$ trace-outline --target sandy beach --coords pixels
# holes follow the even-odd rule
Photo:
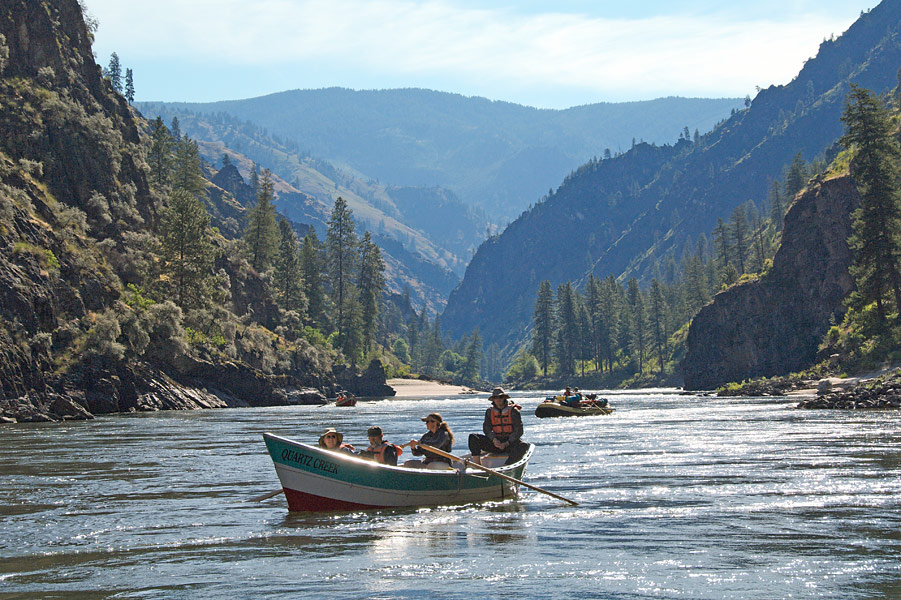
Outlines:
[[[479,392],[463,386],[451,385],[433,381],[411,379],[396,378],[387,380],[387,384],[396,390],[396,398],[432,396],[447,396],[463,394],[474,394]]]

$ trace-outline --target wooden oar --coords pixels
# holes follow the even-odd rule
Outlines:
[[[499,472],[467,459],[459,457],[430,446],[419,443],[418,447],[433,453],[458,462],[475,467],[496,476],[545,494],[566,502],[574,506],[578,506],[577,502],[553,493],[537,486],[532,485]]]
[[[275,496],[282,493],[284,489],[280,488],[280,489],[276,490],[251,498],[246,501],[250,502],[259,502]]]

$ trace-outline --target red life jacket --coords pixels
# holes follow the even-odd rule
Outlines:
[[[403,450],[401,447],[391,443],[383,441],[383,443],[377,447],[368,446],[367,451],[372,453],[378,463],[386,464],[385,457],[385,451],[390,446],[395,448],[398,457],[402,454]]]
[[[516,405],[509,404],[500,410],[495,406],[490,407],[490,415],[492,431],[498,436],[502,436],[506,437],[512,434],[514,429],[512,414],[514,409],[519,409]]]

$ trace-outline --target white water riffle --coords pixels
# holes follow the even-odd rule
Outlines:
[[[522,406],[527,440],[538,446],[524,478],[530,483],[580,502],[576,508],[527,489],[519,501],[440,508],[328,514],[288,514],[282,496],[260,503],[245,501],[279,486],[260,434],[265,431],[313,443],[326,426],[336,426],[349,442],[365,448],[367,427],[379,424],[389,440],[401,444],[426,432],[420,417],[439,411],[456,434],[455,453],[465,453],[467,434],[480,430],[487,400],[469,397],[363,401],[354,408],[307,406],[160,413],[105,417],[81,423],[11,425],[0,428],[0,596],[101,598],[292,598],[303,597],[405,599],[444,598],[888,598],[901,594],[901,433],[898,412],[797,411],[792,400],[680,396],[663,392],[609,394],[614,415],[537,420],[532,412],[547,393],[513,394]]]

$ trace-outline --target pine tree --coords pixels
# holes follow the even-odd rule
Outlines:
[[[339,338],[339,345],[343,345],[340,339],[347,333],[349,322],[346,312],[346,300],[353,285],[352,281],[354,270],[358,241],[355,233],[351,210],[343,199],[338,197],[334,205],[333,210],[327,223],[328,227],[326,239],[327,257],[331,282],[331,288],[337,304],[337,316],[336,327]]]
[[[127,68],[125,78],[125,96],[130,105],[134,102],[135,92],[133,76],[133,71],[131,68]]]
[[[600,317],[602,300],[602,286],[600,280],[595,277],[593,273],[590,273],[585,290],[585,304],[588,320],[588,327],[587,331],[590,348],[590,359],[595,360],[596,370],[600,371],[603,370],[602,358],[602,338],[603,324]]]
[[[551,348],[553,336],[554,314],[554,303],[553,292],[549,281],[545,280],[540,283],[534,307],[533,318],[532,345],[532,352],[539,362],[546,377],[551,357]]]
[[[462,368],[461,377],[468,383],[475,383],[481,380],[480,371],[482,352],[482,340],[477,328],[472,334],[469,343],[466,348],[465,361]]]
[[[766,259],[766,244],[764,238],[765,223],[758,217],[753,226],[752,240],[751,240],[755,261],[755,271],[759,273],[763,271]]]
[[[177,141],[181,139],[182,135],[180,128],[180,124],[177,117],[173,116],[169,129],[170,130],[170,134],[173,140]]]
[[[244,237],[244,242],[246,246],[251,266],[259,273],[266,271],[273,263],[277,252],[279,235],[276,220],[276,211],[273,201],[273,192],[274,188],[269,170],[264,170],[262,176],[255,204],[248,213],[248,222]]]
[[[785,179],[785,195],[789,202],[794,199],[795,195],[805,187],[808,177],[807,167],[802,155],[799,151],[794,157],[788,168]]]
[[[723,268],[730,262],[731,247],[729,241],[730,235],[726,225],[721,219],[717,219],[717,224],[713,231],[714,241],[717,255],[716,260],[720,267]]]
[[[300,264],[304,289],[304,294],[307,300],[307,324],[324,331],[328,330],[327,305],[327,298],[325,294],[323,282],[323,269],[322,247],[312,226],[304,238],[300,254]]]
[[[171,297],[174,302],[183,308],[203,307],[208,303],[213,280],[212,269],[217,252],[211,238],[210,218],[203,204],[187,190],[177,189],[170,194],[161,224],[160,271],[164,297]]]
[[[481,381],[486,379],[496,381],[503,379],[505,363],[501,352],[500,347],[497,343],[493,343],[482,353],[481,370],[479,377]],[[522,372],[529,379],[534,378],[538,371],[537,362],[534,357],[526,352],[527,360]]]
[[[637,279],[633,278],[628,281],[627,294],[631,339],[632,356],[637,357],[638,363],[638,374],[643,374],[644,354],[647,344],[647,320],[643,297],[637,283]]]
[[[852,84],[842,118],[847,130],[841,141],[844,146],[855,150],[852,172],[861,196],[861,205],[852,215],[852,234],[848,242],[854,252],[852,272],[858,288],[852,297],[852,305],[859,308],[875,302],[880,330],[884,327],[886,319],[885,299],[889,291],[893,292],[896,310],[901,316],[901,276],[898,269],[898,262],[901,255],[901,212],[897,165],[901,150],[893,134],[890,115],[880,100],[865,89]]]
[[[709,299],[708,286],[705,275],[702,260],[696,255],[692,255],[688,260],[687,264],[684,268],[684,274],[683,278],[688,309],[691,314],[695,314],[700,308],[706,304]]]
[[[739,274],[745,273],[745,258],[748,246],[748,231],[747,222],[743,205],[738,205],[733,211],[730,221],[730,230],[732,245],[737,263]]]
[[[173,158],[172,154],[174,142],[161,117],[159,116],[151,124],[150,136],[151,142],[148,157],[148,161],[151,172],[151,180],[161,189],[168,184]]]
[[[420,358],[421,354],[422,336],[422,332],[419,326],[419,318],[414,308],[413,313],[407,326],[407,339],[409,347],[411,359],[410,363],[414,368],[421,363]]]
[[[558,286],[556,302],[556,355],[561,374],[568,375],[575,375],[575,363],[579,341],[579,336],[576,303],[571,283],[567,282]]]
[[[768,199],[770,206],[770,218],[776,227],[776,231],[781,231],[784,222],[785,208],[779,181],[774,179],[770,185],[770,189],[768,195]]]
[[[581,375],[585,376],[585,365],[593,359],[593,347],[591,331],[591,320],[586,305],[585,300],[579,292],[574,292],[574,296],[576,301],[576,314],[579,336],[577,351],[577,357],[581,366]]]
[[[359,292],[356,286],[350,285],[344,294],[342,312],[344,316],[345,328],[343,334],[337,338],[338,347],[350,361],[352,365],[356,366],[364,350],[363,344],[362,309]]]
[[[205,192],[206,184],[201,167],[201,160],[198,147],[196,142],[185,136],[175,142],[175,153],[173,161],[172,180],[173,187],[187,191],[194,196],[199,196]]]
[[[385,266],[379,247],[371,240],[370,233],[366,230],[360,244],[360,268],[359,283],[364,351],[369,351],[374,345],[379,311],[379,303],[385,284],[384,272]]]
[[[657,279],[653,279],[651,284],[650,297],[650,323],[658,356],[660,371],[660,375],[663,376],[665,363],[667,340],[668,336],[666,320],[667,306],[662,287]]]
[[[613,276],[609,275],[603,282],[601,286],[601,301],[598,320],[601,324],[600,342],[602,346],[602,352],[607,362],[608,371],[612,372],[615,360],[616,339],[619,331],[618,326],[619,300],[622,293],[622,288]]]
[[[116,52],[113,52],[110,57],[109,65],[107,70],[107,74],[111,83],[113,89],[117,92],[122,93],[123,89],[122,84],[122,76],[120,60]]]
[[[428,320],[423,309],[419,327],[423,334],[421,353],[422,370],[431,375],[437,375],[440,361],[440,357],[445,348],[441,332],[440,319],[436,317],[432,324],[432,328],[429,328]]]
[[[302,272],[297,237],[289,221],[281,217],[278,221],[279,237],[278,252],[275,264],[275,280],[277,284],[279,293],[278,298],[283,309],[294,311],[303,319],[307,309],[307,303],[303,288]]]
[[[252,165],[249,177],[249,185],[251,189],[255,198],[259,193],[260,183],[260,176],[258,166],[255,162]]]

